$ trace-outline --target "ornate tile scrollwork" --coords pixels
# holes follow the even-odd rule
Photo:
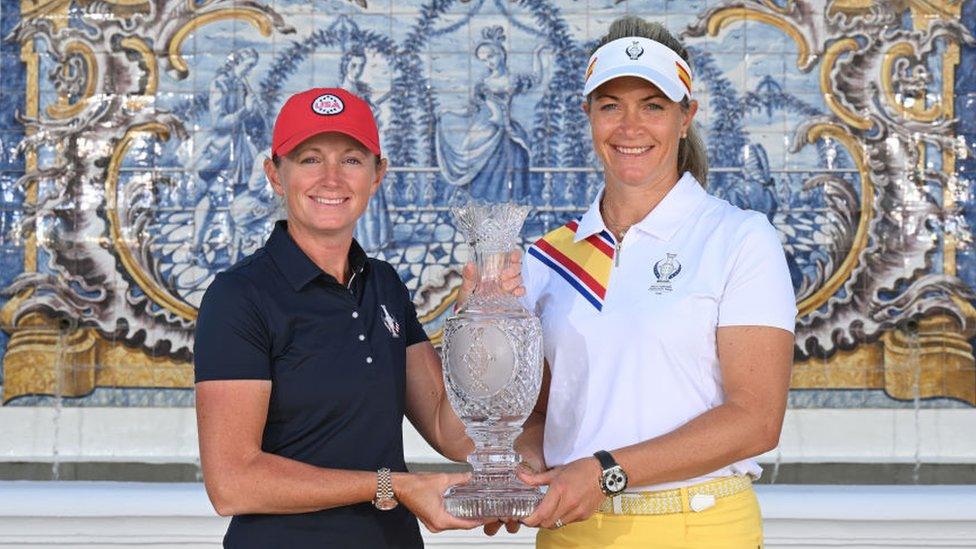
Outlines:
[[[15,46],[17,62],[0,61],[23,72],[16,129],[0,128],[0,192],[4,192],[3,242],[16,243],[16,276],[7,276],[0,325],[9,336],[3,356],[3,402],[12,406],[37,402],[38,395],[85,397],[102,387],[185,388],[192,386],[191,349],[196,306],[213,275],[261,245],[280,206],[260,173],[275,111],[290,93],[316,85],[342,85],[365,97],[376,113],[391,171],[356,233],[369,252],[392,263],[413,292],[422,319],[436,341],[460,281],[458,267],[469,255],[447,212],[465,198],[524,201],[535,207],[524,232],[529,240],[584,210],[603,184],[588,138],[578,90],[598,26],[591,2],[526,0],[410,1],[394,6],[361,0],[277,1],[26,1],[15,19],[4,11],[5,55]],[[793,388],[837,395],[832,405],[854,407],[862,404],[840,388],[880,392],[886,405],[940,396],[939,405],[976,405],[974,292],[957,259],[972,244],[965,214],[973,200],[968,173],[958,167],[973,150],[957,131],[956,71],[974,71],[972,20],[962,2],[836,0],[714,1],[699,13],[647,13],[672,24],[693,49],[696,93],[703,99],[698,119],[710,151],[710,191],[740,206],[762,211],[781,232],[800,307]],[[605,1],[603,8],[638,13],[665,2]],[[17,164],[4,160],[11,140],[18,141]]]
[[[829,201],[824,234],[828,253],[812,281],[799,286],[798,365],[793,386],[845,387],[851,380],[835,382],[818,377],[811,379],[804,370],[818,368],[817,361],[837,356],[863,370],[865,365],[837,352],[881,343],[883,376],[869,385],[898,398],[950,396],[976,405],[976,377],[966,374],[974,369],[970,341],[976,332],[973,290],[950,270],[933,272],[930,258],[936,251],[952,257],[952,233],[944,234],[945,221],[960,216],[952,201],[958,175],[945,167],[958,155],[969,152],[954,134],[951,82],[960,44],[974,45],[974,37],[950,10],[936,11],[930,3],[908,2],[915,28],[901,28],[905,5],[879,2],[859,7],[850,2],[832,2],[824,16],[816,15],[814,2],[792,1],[783,6],[769,2],[724,2],[705,13],[686,32],[691,36],[714,34],[739,20],[761,21],[780,30],[798,43],[797,69],[808,73],[816,70],[829,112],[809,119],[795,128],[794,151],[827,136],[838,141],[854,160],[862,182],[858,191],[842,179],[828,175],[807,179],[805,186],[822,186]],[[932,93],[933,79],[927,65],[941,57],[944,88]],[[904,372],[919,369],[940,378],[922,385]],[[938,168],[925,159],[933,156],[943,160]],[[835,361],[831,369],[845,369]]]

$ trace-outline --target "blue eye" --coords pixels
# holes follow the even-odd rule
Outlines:
[[[300,161],[301,164],[310,164],[317,163],[319,162],[318,158],[317,158],[313,156],[309,156],[309,157],[302,158]]]

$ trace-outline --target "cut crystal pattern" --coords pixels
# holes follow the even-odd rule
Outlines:
[[[446,321],[443,346],[444,378],[450,403],[464,424],[475,445],[475,451],[467,458],[473,469],[473,477],[468,483],[451,487],[445,496],[446,509],[456,516],[466,518],[524,517],[530,514],[543,497],[539,490],[520,481],[514,473],[521,458],[514,450],[514,443],[537,398],[542,378],[542,332],[539,320],[523,308],[515,297],[501,290],[499,278],[518,240],[518,234],[528,211],[527,207],[504,204],[490,205],[469,205],[453,210],[458,226],[475,249],[479,280],[474,292],[457,314]]]

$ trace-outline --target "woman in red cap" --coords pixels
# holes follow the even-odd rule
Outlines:
[[[264,247],[217,276],[201,302],[195,342],[196,400],[202,470],[207,491],[219,515],[234,516],[224,540],[226,547],[306,547],[365,548],[422,547],[415,514],[431,531],[475,527],[480,523],[453,518],[444,509],[442,495],[448,486],[466,480],[465,474],[407,474],[403,455],[402,424],[405,415],[436,451],[460,461],[474,448],[446,399],[439,357],[426,337],[406,288],[390,264],[367,257],[353,238],[355,226],[386,172],[375,121],[366,102],[342,89],[314,89],[292,96],[280,110],[273,132],[272,158],[265,161],[265,173],[287,208],[287,220],[278,222]],[[508,273],[506,288],[518,296],[525,292],[516,268]],[[468,269],[459,299],[464,299],[472,286],[472,271]]]
[[[541,527],[536,543],[543,548],[569,547],[755,549],[762,546],[761,518],[751,482],[761,471],[754,457],[776,446],[787,401],[796,308],[790,277],[777,232],[762,213],[738,209],[703,190],[707,172],[706,152],[692,122],[697,111],[688,52],[663,26],[630,16],[615,21],[588,62],[583,93],[594,149],[604,168],[605,187],[584,216],[551,232],[531,246],[523,262],[527,307],[540,315],[544,331],[546,370],[539,402],[518,448],[542,472],[524,475],[526,482],[550,486],[544,500],[524,524]]]

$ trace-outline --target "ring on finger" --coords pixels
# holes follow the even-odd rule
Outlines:
[[[565,525],[564,524],[561,519],[558,519],[558,517],[554,523],[554,528],[558,529],[563,527]]]

